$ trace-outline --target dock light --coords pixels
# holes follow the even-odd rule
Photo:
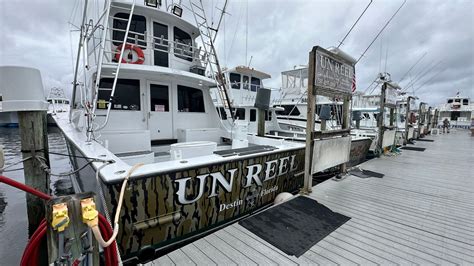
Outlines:
[[[151,7],[157,8],[159,4],[161,7],[161,0],[145,0],[145,5]]]
[[[182,16],[183,9],[179,6],[178,5],[174,5],[172,9],[172,13],[177,16],[180,17]]]

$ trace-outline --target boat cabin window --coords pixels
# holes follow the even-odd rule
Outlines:
[[[157,112],[169,112],[169,103],[168,86],[164,85],[150,84],[150,111]]]
[[[223,120],[227,120],[227,114],[224,108],[222,107],[216,107],[216,109],[222,121]]]
[[[118,79],[117,82],[111,109],[116,110],[131,110],[136,111],[140,110],[140,80],[124,79]],[[106,109],[110,98],[111,92],[112,87],[114,79],[112,78],[104,78],[100,80],[100,82],[98,96],[97,109]]]
[[[457,111],[453,111],[452,113],[451,111],[451,121],[457,121],[460,116],[461,116],[461,112]]]
[[[271,121],[272,117],[272,112],[270,111],[265,111],[265,121]]]
[[[298,109],[295,105],[282,105],[281,107],[285,108],[283,109],[285,110],[277,111],[275,112],[279,115],[283,115],[298,116],[300,115],[300,113]]]
[[[133,15],[132,20],[130,26],[127,42],[139,45],[141,49],[146,49],[145,33],[146,31],[146,20],[144,16],[138,15]],[[118,45],[122,44],[124,37],[127,24],[129,17],[129,13],[118,13],[114,15],[113,26],[113,41],[114,45],[118,46]]]
[[[168,26],[155,22],[153,22],[153,26],[154,46],[154,65],[160,66],[167,67],[169,66],[168,49]]]
[[[260,79],[253,77],[251,79],[251,91],[252,91],[256,92],[260,87],[261,86],[261,82]]]
[[[203,93],[201,90],[189,87],[178,85],[178,112],[205,112],[204,103]]]
[[[174,43],[175,41],[174,52],[176,57],[186,60],[191,62],[193,60],[192,57],[193,53],[192,44],[192,40],[190,35],[182,30],[176,27],[174,27]]]
[[[243,89],[245,90],[249,90],[249,76],[243,76],[243,80],[242,81],[243,85]]]
[[[456,104],[457,103],[460,103],[461,99],[455,99]]]
[[[452,103],[453,101],[453,99],[448,99],[447,103]]]
[[[255,122],[256,120],[256,109],[250,109],[250,122]]]
[[[243,108],[237,108],[235,114],[236,119],[239,120],[245,120],[245,109]]]
[[[468,105],[469,103],[468,104],[468,99],[463,99],[462,103],[463,101],[463,105]]]
[[[240,89],[241,77],[241,75],[236,73],[230,73],[229,78],[231,85],[232,88],[235,89]]]

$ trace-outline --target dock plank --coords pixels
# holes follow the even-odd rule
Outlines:
[[[454,131],[449,135],[431,136],[436,142],[418,142],[414,146],[427,148],[424,152],[403,151],[398,156],[386,156],[368,161],[360,165],[361,168],[385,174],[384,178],[369,178],[365,179],[349,176],[341,181],[328,180],[315,186],[309,196],[335,211],[353,218],[327,236],[298,258],[286,254],[243,227],[235,223],[171,253],[157,260],[159,264],[172,265],[196,264],[201,265],[252,265],[256,264],[273,265],[403,265],[411,264],[474,265],[474,260],[474,178],[474,139],[469,136],[467,131]]]

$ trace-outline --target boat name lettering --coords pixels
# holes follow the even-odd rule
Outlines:
[[[262,164],[255,164],[246,166],[246,174],[239,172],[237,167],[226,171],[225,175],[218,171],[204,174],[194,177],[197,181],[199,184],[198,193],[191,193],[194,195],[189,195],[188,183],[193,177],[186,177],[175,180],[177,184],[178,189],[176,193],[180,204],[190,204],[195,202],[203,196],[205,189],[206,179],[211,178],[212,179],[210,192],[208,198],[214,197],[219,195],[219,189],[223,189],[227,193],[231,192],[234,184],[234,180],[236,175],[244,178],[243,183],[245,189],[254,183],[258,186],[262,186],[264,182],[266,182],[280,176],[293,172],[297,169],[296,159],[296,155],[292,155],[265,162]]]

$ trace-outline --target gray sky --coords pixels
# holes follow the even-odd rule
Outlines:
[[[474,99],[474,1],[468,0],[453,1],[439,0],[409,0],[356,67],[357,89],[363,92],[380,71],[388,71],[396,82],[424,53],[428,53],[401,83],[402,87],[432,66],[438,64],[414,85],[415,89],[426,82],[424,86],[418,89],[417,94],[422,100],[434,104],[444,103],[444,98],[459,92]],[[259,0],[240,1],[229,0],[228,15],[218,37],[218,49],[221,62],[230,67],[245,64],[246,36],[247,40],[247,57],[253,56],[251,66],[272,75],[272,79],[266,82],[269,87],[280,87],[280,71],[291,69],[296,65],[307,64],[309,51],[317,44],[323,47],[336,46],[365,7],[369,1],[355,0]],[[68,20],[78,24],[79,12],[71,17],[76,5],[84,1],[36,0],[0,0],[0,65],[20,65],[36,67],[41,70],[46,88],[60,86],[69,89],[72,78],[72,60],[77,44],[77,34],[69,32]],[[399,0],[375,0],[341,48],[357,59],[362,53],[385,23],[403,1]],[[211,6],[223,0],[208,0],[208,16],[212,19]]]

